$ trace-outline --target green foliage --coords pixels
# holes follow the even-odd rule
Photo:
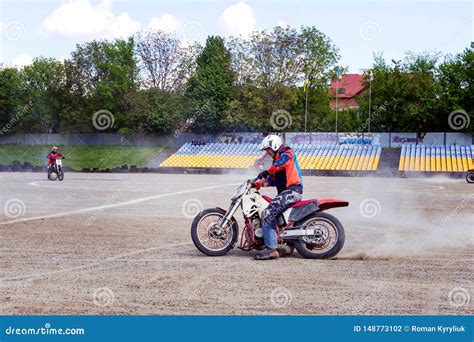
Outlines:
[[[143,133],[149,133],[153,132],[166,133],[173,131],[178,125],[184,109],[185,101],[181,93],[177,92],[168,93],[157,88],[151,88],[149,89],[141,90],[134,92],[128,94],[126,100],[129,105],[131,126],[134,127],[136,132]]]
[[[326,87],[315,87],[313,88],[309,87],[307,91],[308,103],[308,116],[307,131],[324,131],[329,132],[334,130],[335,126],[335,116],[330,107],[330,98]],[[288,111],[292,114],[293,122],[292,127],[290,127],[292,131],[304,131],[305,99],[305,94],[302,87],[296,89],[297,91],[298,99],[293,107]]]
[[[270,124],[271,114],[278,110],[286,110],[292,115],[292,125],[284,130],[299,130],[304,129],[304,115],[305,99],[301,85],[306,79],[310,79],[310,87],[326,91],[332,68],[339,58],[338,51],[329,38],[313,27],[303,27],[299,30],[288,27],[275,27],[271,32],[261,31],[254,32],[249,40],[234,38],[228,44],[233,56],[233,68],[237,76],[238,103],[233,103],[228,118],[234,118],[233,128],[246,123],[251,130],[273,130]],[[308,96],[319,94],[313,99],[309,99],[308,104],[310,108],[309,114],[313,117],[329,111],[329,101],[320,96],[321,92],[309,91]],[[243,118],[239,122],[235,122],[235,118]],[[316,124],[316,120],[314,120],[312,127]]]
[[[469,115],[471,124],[464,129],[467,131],[474,132],[474,52],[472,48],[466,48],[463,52],[454,56],[450,56],[439,66],[439,94],[440,112],[444,114],[444,122],[448,121],[449,113],[455,110],[463,110]]]
[[[371,97],[372,101],[372,118],[371,123],[372,131],[381,131],[385,130],[401,132],[408,131],[414,132],[443,131],[451,131],[448,122],[448,115],[452,110],[461,108],[467,111],[472,111],[473,101],[469,102],[467,94],[471,91],[471,86],[466,83],[464,89],[461,85],[464,79],[468,79],[469,65],[460,63],[463,58],[459,56],[454,60],[448,60],[438,68],[437,63],[440,54],[421,53],[417,55],[410,52],[404,60],[387,63],[381,55],[376,56],[374,65],[372,69],[373,76]],[[364,120],[368,120],[368,101],[369,93],[367,90],[359,99],[361,113]],[[364,84],[369,90],[370,82],[368,73]],[[448,79],[453,79],[459,75],[458,86]],[[384,108],[378,112],[377,108]]]
[[[42,132],[57,132],[61,119],[63,104],[65,97],[65,73],[64,64],[54,59],[36,58],[32,64],[24,67],[20,73],[22,89],[21,87],[22,97],[24,104],[31,103],[21,121],[21,125],[33,131]]]
[[[229,103],[234,98],[235,92],[234,82],[235,76],[231,66],[231,57],[230,53],[225,46],[222,38],[217,35],[208,37],[204,48],[198,57],[196,71],[190,78],[187,85],[186,95],[186,99],[189,103],[187,117],[193,120],[193,128],[200,132],[218,132],[224,129],[225,114],[229,107]]]
[[[93,114],[100,110],[108,110],[114,115],[114,125],[105,130],[129,135],[135,133],[170,133],[176,130],[211,133],[230,131],[273,131],[270,118],[277,110],[287,110],[291,116],[291,124],[284,131],[303,131],[307,99],[308,131],[334,131],[336,116],[330,105],[329,83],[338,67],[339,50],[326,35],[315,28],[304,26],[298,29],[277,27],[270,31],[256,31],[246,39],[232,37],[225,41],[219,36],[209,36],[204,46],[184,46],[177,38],[160,31],[149,30],[128,39],[93,41],[77,45],[70,58],[63,61],[40,57],[22,69],[0,66],[0,135],[18,132],[45,133],[80,133],[99,132],[92,123]],[[402,61],[386,61],[382,55],[376,55],[371,70],[374,78],[371,83],[368,72],[365,79],[366,90],[358,97],[360,109],[346,110],[338,112],[338,131],[365,131],[369,117],[369,87],[371,87],[371,131],[452,131],[448,118],[453,111],[464,111],[472,125],[463,127],[463,131],[473,132],[474,112],[474,53],[471,47],[458,54],[446,56],[442,61],[439,53],[408,53]],[[302,89],[305,79],[309,81],[306,92]]]
[[[15,123],[17,122],[16,118],[22,114],[17,112],[20,105],[22,103],[21,84],[20,74],[18,70],[14,68],[0,68],[0,124],[5,130],[0,131],[0,134],[11,133],[16,131]]]
[[[70,61],[67,62],[68,78],[67,82],[69,89],[71,106],[69,108],[72,112],[73,122],[65,122],[68,131],[95,131],[92,122],[92,115],[99,110],[108,110],[114,115],[115,123],[111,130],[125,127],[129,127],[128,104],[125,100],[128,93],[138,90],[137,76],[138,72],[137,62],[134,52],[134,40],[131,38],[127,40],[117,40],[113,42],[103,41],[94,41],[77,46]]]

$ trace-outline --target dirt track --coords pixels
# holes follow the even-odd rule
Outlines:
[[[64,182],[47,182],[43,174],[1,173],[0,218],[1,257],[0,262],[0,314],[454,314],[473,314],[473,229],[474,187],[459,179],[410,179],[305,177],[305,197],[338,198],[351,201],[350,207],[331,210],[346,227],[346,245],[336,260],[304,260],[296,253],[291,257],[269,262],[254,262],[253,254],[235,250],[224,257],[212,258],[201,255],[192,244],[189,232],[191,217],[199,207],[227,206],[236,184],[244,180],[245,176],[134,174],[67,174]]]

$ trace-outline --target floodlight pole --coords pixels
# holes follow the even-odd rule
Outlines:
[[[371,129],[371,92],[372,76],[372,72],[370,72],[369,79],[369,116],[368,129],[368,133],[370,133]]]
[[[339,77],[337,75],[336,80],[336,103],[335,107],[336,111],[336,121],[335,128],[336,136],[337,138],[338,128],[338,81]]]
[[[305,94],[305,118],[304,131],[306,134],[307,130],[307,124],[308,106],[308,94],[309,88],[307,83]]]

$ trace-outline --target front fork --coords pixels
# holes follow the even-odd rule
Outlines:
[[[224,228],[232,219],[233,216],[237,210],[240,204],[241,200],[237,200],[237,201],[231,203],[230,207],[229,208],[224,216],[220,221],[218,225],[220,228]]]

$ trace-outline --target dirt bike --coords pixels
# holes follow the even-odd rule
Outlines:
[[[466,177],[466,181],[469,183],[474,183],[474,169],[469,169],[467,174]]]
[[[48,165],[47,175],[49,180],[53,180],[59,179],[61,182],[64,178],[64,173],[62,167],[62,160],[58,158],[56,158],[54,163],[52,167]],[[64,157],[61,158],[64,159]]]
[[[241,233],[239,248],[245,251],[264,249],[262,222],[265,210],[273,198],[261,194],[252,186],[259,178],[255,178],[245,182],[238,187],[227,211],[220,207],[206,209],[202,211],[194,218],[191,229],[192,240],[199,251],[209,256],[220,256],[224,255],[234,248],[239,236],[239,227],[234,215],[240,206],[243,214],[245,225]],[[333,257],[339,253],[343,246],[345,239],[344,228],[338,219],[323,211],[338,207],[345,207],[350,204],[346,201],[331,199],[310,199],[300,201],[294,204],[277,217],[277,228],[278,250],[281,256],[290,256],[295,248],[302,257],[313,259],[325,259]]]

